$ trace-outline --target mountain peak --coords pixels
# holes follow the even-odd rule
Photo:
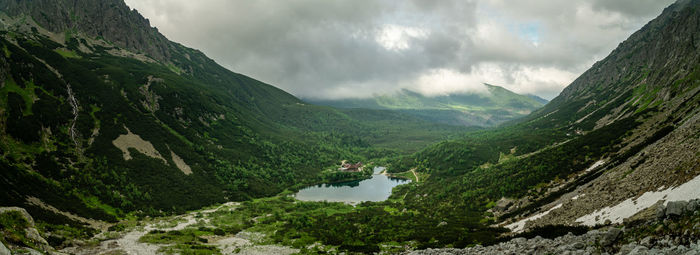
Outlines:
[[[68,31],[81,33],[92,38],[103,38],[122,48],[137,52],[142,52],[157,60],[167,62],[170,56],[170,41],[155,28],[151,26],[149,21],[136,11],[128,7],[123,0],[102,0],[98,1],[86,0],[37,0],[33,1],[15,0],[0,0],[0,9],[12,17],[28,15],[40,26],[54,33],[63,33]]]
[[[585,129],[600,128],[613,120],[626,117],[649,108],[666,106],[665,102],[689,89],[683,86],[685,77],[692,76],[700,70],[700,51],[696,50],[700,47],[697,32],[700,28],[700,0],[681,0],[666,8],[657,18],[651,21],[623,42],[606,57],[598,62],[576,79],[534,117],[540,117],[558,111],[558,113],[549,117],[569,120]]]

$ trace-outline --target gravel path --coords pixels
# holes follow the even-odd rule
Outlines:
[[[115,239],[106,240],[99,243],[99,245],[90,247],[85,246],[73,247],[69,247],[61,251],[69,254],[84,255],[102,254],[123,252],[129,255],[147,255],[158,254],[157,250],[163,246],[159,245],[139,242],[139,239],[152,230],[171,231],[178,230],[182,230],[189,226],[196,224],[195,215],[199,213],[208,214],[216,211],[224,207],[230,207],[239,205],[234,202],[229,202],[215,208],[191,212],[185,215],[177,216],[166,220],[173,221],[183,219],[185,220],[172,227],[158,227],[164,220],[154,221],[147,224],[143,227],[134,229]]]

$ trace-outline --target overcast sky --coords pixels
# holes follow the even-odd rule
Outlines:
[[[550,99],[598,60],[602,59],[627,37],[661,12],[672,0],[486,0],[482,1],[432,0],[347,0],[126,0],[127,4],[142,14],[169,39],[200,50],[227,68],[271,84],[302,98],[326,98],[365,97],[375,94],[383,94],[405,88],[429,95],[483,90],[482,82],[499,85],[519,93],[531,93]]]

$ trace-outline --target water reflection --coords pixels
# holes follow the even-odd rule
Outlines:
[[[388,177],[379,173],[383,171],[385,167],[374,167],[374,174],[371,179],[359,181],[355,181],[327,184],[321,184],[305,188],[299,191],[296,195],[296,199],[307,201],[329,201],[355,203],[365,201],[385,201],[391,194],[392,188],[398,185],[411,182],[408,180]]]

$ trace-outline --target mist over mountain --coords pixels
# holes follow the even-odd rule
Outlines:
[[[415,116],[428,121],[454,125],[477,126],[492,126],[524,116],[546,104],[546,100],[536,97],[517,94],[498,86],[483,83],[484,89],[472,92],[458,93],[453,93],[445,95],[437,95],[427,96],[420,93],[405,89],[392,94],[377,96],[365,99],[341,99],[337,100],[307,99],[304,100],[315,104],[324,105],[340,108],[358,108],[391,110]]]

